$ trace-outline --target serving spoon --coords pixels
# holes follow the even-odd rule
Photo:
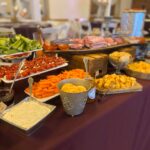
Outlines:
[[[95,98],[96,94],[96,90],[93,80],[93,78],[89,77],[88,70],[88,65],[89,61],[88,58],[84,57],[83,60],[85,68],[86,73],[85,78],[86,79],[90,81],[90,83],[91,81],[93,85],[88,93],[88,97],[93,101]]]
[[[11,93],[15,82],[20,71],[24,65],[25,63],[25,59],[23,59],[19,65],[19,67],[16,73],[13,81],[10,87],[9,92],[10,93]]]

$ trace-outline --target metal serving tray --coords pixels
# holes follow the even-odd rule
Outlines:
[[[28,97],[26,98],[17,104],[13,106],[10,107],[4,111],[2,113],[0,116],[0,118],[4,124],[14,128],[23,133],[23,134],[30,135],[34,132],[40,127],[41,127],[42,124],[45,119],[53,112],[56,107],[56,106],[48,104],[43,103],[36,100],[30,97]],[[26,102],[24,103],[26,103],[30,101],[35,101],[33,102],[40,104],[38,105],[43,105],[45,107],[49,108],[49,111],[47,115],[43,116],[43,118],[39,120],[36,124],[32,125],[30,128],[26,128],[19,126],[4,118],[4,115],[9,111],[15,107],[16,107],[22,103]]]

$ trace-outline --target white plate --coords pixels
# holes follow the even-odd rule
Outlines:
[[[15,54],[3,56],[0,56],[0,57],[2,60],[7,61],[19,60],[27,58],[30,56],[31,56],[32,52],[26,52],[21,54],[28,54],[24,56],[19,57],[21,56],[19,56],[15,58],[7,58],[7,57],[15,55],[22,55],[20,54]]]
[[[41,102],[46,102],[60,95],[59,93],[52,96],[43,98],[37,98],[33,96],[32,97],[38,101]],[[30,96],[30,94],[29,93],[25,91],[26,94]]]
[[[10,66],[14,63],[1,62],[0,61],[0,66]]]
[[[11,54],[4,54],[0,55],[0,59],[1,58],[5,56],[9,56],[13,55],[26,53],[29,52],[33,52],[43,50],[43,48],[39,48],[41,49],[37,49],[24,52],[19,52]]]
[[[22,80],[27,78],[30,77],[42,74],[43,73],[44,73],[55,70],[61,68],[68,66],[68,63],[65,63],[61,65],[50,69],[45,70],[40,72],[34,73],[30,75],[23,78],[19,78],[15,80],[17,81]],[[12,80],[7,80],[5,77],[1,79],[3,82],[7,83],[11,83],[14,81]]]

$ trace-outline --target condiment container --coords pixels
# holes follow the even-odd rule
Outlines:
[[[10,94],[9,89],[10,88],[0,88],[0,102],[2,102],[6,104],[8,106],[12,104],[13,104],[14,100],[14,90],[12,90]]]

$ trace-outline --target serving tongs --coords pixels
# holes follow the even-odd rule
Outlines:
[[[85,79],[87,79],[89,77],[88,74],[88,58],[84,57],[83,60],[86,73],[85,75]]]
[[[12,93],[12,90],[15,82],[17,78],[18,74],[24,65],[25,61],[25,58],[24,61],[23,59],[19,65],[19,67],[16,73],[13,81],[10,87],[9,92],[10,93]],[[0,118],[2,114],[2,112],[11,107],[11,105],[9,106],[8,107],[5,103],[1,102],[0,103]]]
[[[23,67],[25,63],[25,59],[23,59],[19,65],[19,67],[16,73],[13,81],[10,87],[9,92],[10,93],[11,93],[15,82],[19,73]]]
[[[113,82],[111,82],[111,84],[107,90],[106,91],[102,93],[98,93],[99,98],[98,101],[99,102],[104,102],[105,99],[107,95],[112,89],[113,88],[115,83]]]
[[[32,100],[33,100],[32,94],[32,90],[34,79],[31,77],[29,77],[28,80],[29,88],[29,92],[30,96],[29,99]]]

